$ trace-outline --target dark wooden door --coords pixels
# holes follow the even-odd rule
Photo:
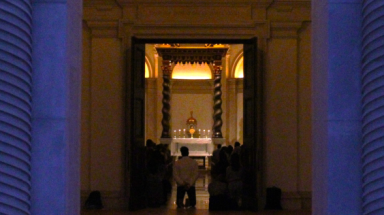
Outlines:
[[[126,109],[127,141],[126,148],[127,146],[127,174],[128,184],[129,210],[136,210],[146,208],[146,176],[145,165],[146,167],[145,154],[145,108],[145,44],[134,38],[132,38],[132,43],[131,50],[128,51],[127,82],[127,105]]]
[[[243,204],[247,209],[254,210],[259,210],[261,197],[261,168],[260,170],[262,159],[261,160],[262,144],[262,132],[263,128],[262,121],[262,79],[261,72],[259,72],[257,64],[258,60],[257,53],[257,39],[253,38],[244,44],[244,65],[243,106],[243,126],[244,130],[243,135],[244,140],[242,154],[242,160],[246,176],[244,180],[244,195]]]

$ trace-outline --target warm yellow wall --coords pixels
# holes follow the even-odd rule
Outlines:
[[[299,59],[298,66],[299,64],[298,73],[298,90],[299,94],[298,115],[298,123],[299,131],[298,138],[299,146],[298,150],[299,168],[299,186],[298,190],[303,191],[311,191],[312,189],[311,179],[312,177],[311,167],[312,163],[311,157],[311,140],[312,142],[311,121],[312,106],[311,97],[311,50],[311,27],[310,23],[306,23],[303,27],[299,34]]]
[[[267,186],[275,186],[279,185],[283,190],[297,190],[297,180],[297,135],[298,131],[297,120],[297,60],[297,40],[293,39],[271,39],[268,43],[268,55],[267,59],[268,71],[266,74],[266,139],[267,144],[266,147],[267,168],[267,182]]]
[[[135,0],[106,1],[84,1],[84,27],[83,59],[84,63],[82,101],[82,145],[81,186],[84,197],[92,190],[100,190],[104,196],[106,207],[123,207],[124,178],[123,105],[123,93],[126,50],[130,48],[130,40],[132,36],[147,38],[183,38],[246,39],[258,36],[259,53],[259,68],[264,72],[265,112],[265,186],[277,186],[283,189],[283,206],[288,209],[308,208],[310,203],[311,181],[311,119],[310,28],[310,1],[238,1],[234,0],[209,2],[204,0],[200,0],[188,5],[172,0],[158,4],[150,0],[145,5]],[[225,75],[222,80],[223,100],[223,134],[230,144],[239,139],[241,143],[242,99],[242,84],[231,78],[234,60],[243,48],[234,46],[224,60],[223,71]],[[195,88],[185,89],[179,86],[172,89],[176,92],[172,97],[172,125],[179,127],[189,116],[189,111],[193,110],[195,118],[201,123],[210,124],[206,118],[211,119],[212,99],[208,89],[210,86],[202,83],[203,90],[197,94],[192,93]],[[147,81],[146,98],[146,136],[158,140],[161,134],[162,82],[161,64],[151,51],[147,56],[156,75]],[[208,108],[203,108],[202,103]]]
[[[196,127],[197,130],[200,129],[210,130],[212,135],[212,129],[213,121],[212,117],[213,111],[213,105],[212,94],[194,94],[185,93],[181,94],[172,94],[171,110],[172,118],[171,120],[172,124],[172,135],[174,129],[187,129],[186,122],[190,115],[190,111],[193,111],[193,116],[197,121],[198,123]]]
[[[83,30],[83,65],[84,70],[82,80],[82,134],[81,179],[82,196],[88,195],[90,190],[99,190],[108,196],[119,196],[123,191],[123,154],[122,152],[123,142],[123,66],[124,62],[121,50],[121,40],[117,38],[108,38],[92,35],[90,29],[85,26]]]
[[[81,114],[81,170],[80,174],[81,178],[81,190],[86,191],[91,190],[90,185],[90,159],[91,157],[90,152],[91,138],[90,140],[91,128],[90,120],[91,112],[91,108],[90,104],[91,98],[91,93],[90,89],[91,83],[90,84],[91,78],[91,36],[90,29],[88,29],[86,25],[83,25],[83,29],[82,33],[83,37],[83,48],[82,53],[83,57],[82,84],[82,91]]]

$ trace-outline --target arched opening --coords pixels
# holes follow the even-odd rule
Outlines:
[[[244,78],[244,68],[243,70],[244,66],[242,53],[241,55],[238,59],[235,65],[236,65],[234,71],[234,78]]]

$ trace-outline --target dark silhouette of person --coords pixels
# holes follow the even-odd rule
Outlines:
[[[230,208],[233,209],[240,209],[242,202],[243,179],[244,175],[243,176],[243,171],[241,167],[239,154],[235,153],[231,155],[230,162],[230,166],[227,167],[226,172],[226,180],[228,184],[228,193],[230,202]]]
[[[212,154],[212,158],[211,158],[214,165],[218,163],[220,158],[219,155],[221,148],[222,145],[220,144],[218,144],[216,149],[214,150]]]
[[[240,146],[241,146],[240,142],[235,142],[234,146],[234,150],[233,150],[232,154],[237,153],[240,155],[240,150],[241,150]]]
[[[211,171],[211,176],[214,180],[217,176],[221,175],[225,176],[226,174],[226,169],[229,165],[228,157],[227,153],[225,149],[225,147],[222,147],[219,154],[219,161],[216,165],[212,166]]]
[[[193,159],[189,157],[189,149],[184,146],[180,148],[182,158],[176,161],[173,168],[173,177],[176,182],[177,186],[177,207],[180,208],[184,206],[183,201],[186,191],[189,199],[189,207],[195,207],[196,203],[196,196],[195,183],[197,179],[199,174],[198,169],[198,163]]]

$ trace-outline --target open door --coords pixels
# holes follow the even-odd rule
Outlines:
[[[131,50],[128,50],[127,80],[126,82],[127,96],[126,119],[126,148],[127,178],[127,195],[129,199],[129,210],[136,210],[146,208],[146,180],[145,163],[146,165],[145,156],[145,116],[145,44],[132,37],[132,43]]]
[[[262,118],[262,82],[261,74],[258,69],[257,62],[257,38],[253,38],[246,43],[244,43],[244,50],[243,54],[244,58],[244,67],[243,106],[243,123],[244,133],[243,131],[244,150],[242,150],[242,160],[246,176],[244,180],[244,195],[243,204],[246,209],[253,210],[260,210],[261,190],[261,172],[262,138],[263,129]]]

